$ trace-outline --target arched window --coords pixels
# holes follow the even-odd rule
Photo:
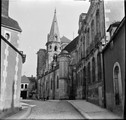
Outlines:
[[[87,46],[89,46],[90,40],[89,41],[90,37],[90,29],[88,27],[87,34],[87,41],[86,39],[87,43]]]
[[[57,41],[58,37],[57,34],[55,34],[55,38]]]
[[[25,89],[27,89],[27,84],[25,84]]]
[[[52,49],[52,46],[50,44],[50,49]]]
[[[23,89],[23,84],[21,84],[21,88]]]
[[[95,58],[93,56],[92,63],[92,82],[95,82]]]
[[[102,77],[102,73],[101,60],[101,54],[99,52],[97,56],[97,60],[98,72],[98,81],[101,81]]]
[[[92,20],[91,25],[91,36],[93,42],[94,39],[94,20]]]
[[[91,83],[90,70],[90,61],[88,64],[88,71],[87,76],[89,85]]]
[[[57,75],[57,88],[59,88],[59,79]]]
[[[54,51],[57,51],[57,46],[55,46],[54,49]]]
[[[51,80],[51,90],[52,88],[52,78]]]
[[[97,10],[96,15],[96,33],[99,33],[100,31],[100,17],[99,10]]]
[[[8,41],[10,39],[10,35],[11,34],[7,33],[6,32],[5,37]]]
[[[122,102],[122,84],[121,75],[121,71],[120,66],[118,62],[117,61],[114,65],[113,70],[113,76],[114,90],[115,104],[116,105],[120,105]]]

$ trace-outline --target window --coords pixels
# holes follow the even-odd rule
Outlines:
[[[46,81],[46,89],[47,91],[48,84]]]
[[[95,58],[93,56],[92,63],[92,82],[95,82]]]
[[[55,46],[54,51],[57,51],[57,46]]]
[[[88,27],[87,34],[87,46],[89,46],[89,43],[90,39],[89,41],[90,36],[89,33],[90,29]]]
[[[88,64],[88,71],[87,76],[89,85],[91,83],[90,72],[90,61]]]
[[[51,80],[51,90],[52,88],[52,78]]]
[[[57,88],[59,88],[59,79],[57,75]]]
[[[50,46],[50,50],[52,48],[51,44]]]
[[[83,72],[83,85],[86,86],[86,67],[84,65]]]
[[[7,33],[6,32],[5,37],[8,41],[10,39],[10,35],[11,34]]]
[[[96,33],[99,33],[100,31],[100,17],[99,10],[97,10],[96,15]]]
[[[101,57],[100,53],[98,53],[97,58],[98,71],[98,80],[99,82],[102,78],[102,72],[101,61]]]
[[[56,33],[55,36],[56,41],[58,37]]]
[[[21,84],[21,88],[23,89],[23,84]]]
[[[94,39],[94,20],[92,20],[91,27],[91,36],[93,42]]]
[[[27,89],[27,84],[25,84],[25,89]]]

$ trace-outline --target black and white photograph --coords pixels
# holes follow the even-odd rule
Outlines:
[[[0,46],[1,44],[0,61],[1,61],[0,68],[0,119],[3,120],[9,119],[42,120],[51,119],[53,120],[58,119],[66,120],[70,119],[72,120],[77,119],[126,119],[125,100],[125,48],[125,0],[1,0],[1,39]]]

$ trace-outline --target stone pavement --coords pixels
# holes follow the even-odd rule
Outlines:
[[[73,105],[77,110],[78,108],[78,110],[82,115],[88,119],[123,119],[121,117],[116,115],[110,111],[106,109],[100,107],[91,103],[86,101],[87,100],[66,100]]]
[[[84,119],[84,117],[79,113],[81,112],[77,112],[79,111],[75,109],[75,107],[68,102],[64,100],[48,100],[44,101],[38,100],[31,100],[33,101],[25,102],[32,105],[34,105],[32,104],[36,105],[36,106],[32,108],[32,110],[30,114],[27,118],[28,119],[44,119],[42,120],[49,119],[54,119],[52,120],[59,119],[63,119],[61,120],[70,119]]]

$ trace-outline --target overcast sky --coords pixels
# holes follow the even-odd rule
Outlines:
[[[79,15],[82,13],[86,13],[88,10],[90,2],[86,1],[62,0],[8,0],[10,1],[9,6],[9,16],[18,21],[19,24],[22,30],[19,49],[23,51],[26,56],[26,61],[23,65],[22,75],[30,76],[32,75],[36,76],[37,58],[37,54],[36,56],[37,51],[41,48],[46,48],[45,43],[46,45],[47,39],[47,35],[50,31],[51,26],[54,14],[54,10],[56,7],[57,14],[57,18],[59,27],[60,37],[65,36],[71,40],[77,36],[78,26]]]

